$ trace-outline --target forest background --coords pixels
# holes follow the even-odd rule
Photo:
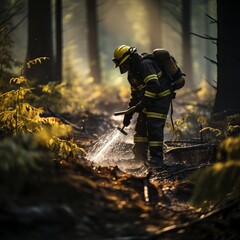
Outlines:
[[[124,227],[132,227],[129,209],[137,210],[134,224],[139,227],[139,216],[146,216],[146,212],[156,214],[158,203],[149,210],[137,201],[142,201],[134,180],[125,188],[124,181],[116,175],[113,181],[111,169],[105,172],[87,168],[86,154],[85,150],[91,148],[94,141],[109,129],[115,128],[114,124],[122,120],[113,117],[114,111],[127,108],[130,91],[125,75],[121,75],[112,62],[114,49],[123,44],[137,47],[139,52],[150,52],[156,48],[166,48],[176,59],[181,69],[186,75],[186,86],[177,92],[177,97],[174,101],[174,130],[167,120],[167,137],[174,142],[196,139],[203,148],[207,146],[206,155],[197,153],[199,145],[194,156],[191,146],[186,158],[195,157],[194,164],[202,157],[208,165],[203,171],[199,171],[193,180],[195,187],[191,202],[198,206],[204,205],[209,211],[221,208],[218,213],[226,210],[229,206],[226,202],[230,199],[239,208],[240,134],[240,120],[239,42],[238,9],[235,0],[231,4],[218,0],[127,0],[27,0],[0,0],[1,5],[0,16],[0,168],[1,207],[0,221],[17,221],[28,220],[24,224],[35,224],[35,216],[25,215],[29,213],[28,208],[22,210],[22,206],[49,203],[67,202],[80,217],[77,221],[85,224],[87,234],[95,234],[90,227],[92,216],[104,224],[97,230],[103,234],[117,234],[123,221],[130,220]],[[224,225],[233,229],[233,236],[237,236],[238,227],[231,223],[239,218],[239,210],[236,215],[229,213],[230,224]],[[171,216],[165,224],[160,216],[157,227],[176,226]],[[107,223],[116,218],[115,210],[124,215],[116,227]],[[155,191],[156,198],[161,204],[164,186],[159,184]],[[171,187],[167,189],[173,194],[177,179],[167,182]],[[112,216],[102,221],[103,216],[110,209],[114,209]],[[3,233],[11,235],[13,231],[6,228]],[[167,176],[181,175],[182,171],[178,171]],[[219,214],[216,226],[222,220]],[[169,201],[175,199],[170,193]],[[155,219],[146,217],[147,222]],[[102,185],[102,178],[107,186]],[[199,236],[203,233],[200,227]],[[197,214],[194,221],[201,215]],[[161,208],[158,213],[162,216]],[[183,221],[179,218],[178,223]]]
[[[128,83],[125,75],[121,75],[112,62],[113,52],[116,47],[120,45],[125,44],[132,46],[136,46],[139,52],[151,52],[156,48],[167,48],[176,59],[180,67],[187,76],[187,87],[195,90],[202,86],[205,90],[210,88],[208,82],[212,85],[216,85],[217,71],[216,65],[210,61],[216,61],[216,44],[211,39],[203,39],[208,36],[216,37],[217,31],[217,25],[211,22],[211,17],[216,19],[216,4],[215,0],[209,1],[151,1],[137,0],[127,1],[123,0],[115,1],[104,0],[100,1],[61,1],[62,11],[62,32],[60,29],[62,36],[62,61],[62,76],[60,81],[67,82],[67,81],[74,82],[79,85],[91,89],[91,84],[85,84],[91,82],[103,84],[118,89],[124,97],[129,95]],[[16,61],[25,62],[29,57],[29,44],[36,46],[37,42],[32,42],[28,38],[29,31],[27,17],[27,1],[20,1],[21,10],[14,15],[12,22],[13,26],[18,26],[11,33],[13,40],[14,38],[13,56]],[[48,41],[51,46],[53,59],[57,59],[57,41],[55,40],[58,35],[56,25],[56,4],[59,1],[51,1],[51,8],[52,30],[51,37]],[[33,26],[38,26],[34,22],[42,22],[41,17],[35,13],[36,18],[28,21],[32,22]],[[32,54],[32,59],[40,56]],[[15,74],[20,68],[14,68]],[[54,78],[50,80],[55,81],[57,77]],[[46,18],[45,14],[42,18]]]
[[[67,116],[71,115],[72,119],[77,120],[80,125],[94,112],[106,115],[111,119],[114,111],[127,107],[130,91],[125,75],[121,75],[112,62],[113,53],[115,48],[123,44],[137,47],[139,52],[151,52],[156,48],[166,48],[176,59],[181,69],[186,75],[186,86],[177,93],[177,97],[174,101],[175,129],[170,137],[174,139],[197,137],[204,133],[205,140],[218,144],[229,136],[239,136],[239,127],[240,96],[238,91],[240,83],[238,71],[239,67],[239,41],[238,12],[234,4],[228,4],[222,1],[206,0],[118,0],[114,1],[110,0],[64,0],[27,0],[1,0],[0,28],[0,85],[1,99],[0,114],[2,149],[1,155],[6,161],[1,162],[2,168],[9,169],[17,164],[22,165],[27,162],[25,151],[20,157],[21,146],[8,136],[20,137],[31,136],[36,136],[41,145],[57,153],[60,158],[77,157],[85,151],[81,148],[84,143],[78,139],[77,144],[62,134],[70,132],[68,128],[51,115],[55,113]],[[11,149],[16,143],[16,152],[17,160],[6,151],[5,140]],[[42,158],[40,150],[41,155],[28,154],[30,164]],[[99,127],[94,134],[100,134]],[[34,149],[40,147],[31,145]]]

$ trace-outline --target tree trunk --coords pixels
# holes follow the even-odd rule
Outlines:
[[[209,63],[209,61],[206,61],[206,72],[205,76],[206,80],[210,82],[212,81],[211,76],[212,63]],[[211,49],[210,45],[211,43],[209,41],[205,41],[206,46],[205,44],[206,49],[205,47],[206,51],[205,49],[206,54],[207,54],[211,53]],[[205,21],[205,23],[206,35],[210,36],[209,27],[209,23],[207,18]],[[209,14],[209,0],[205,0],[204,2],[205,8],[205,13]]]
[[[152,50],[156,49],[154,48],[159,48],[163,47],[163,40],[162,42],[163,36],[162,38],[163,33],[162,29],[163,13],[163,1],[161,0],[152,0],[146,2],[146,7],[148,8],[149,24],[149,31],[151,51]]]
[[[28,42],[27,51],[26,62],[41,57],[46,57],[50,59],[47,61],[42,61],[41,64],[31,65],[31,68],[26,68],[25,73],[28,78],[32,80],[36,80],[36,84],[46,84],[50,81],[52,81],[53,71],[53,42],[51,6],[51,0],[39,0],[31,1],[33,0],[28,0]]]
[[[218,77],[217,82],[217,91],[214,108],[214,113],[225,111],[235,111],[240,112],[240,96],[239,92],[240,86],[240,77],[239,73],[240,59],[240,50],[239,46],[240,40],[239,15],[238,17],[239,12],[238,8],[237,1],[230,4],[226,1],[217,0],[218,31],[217,50],[217,56],[218,68],[217,73]]]
[[[62,0],[56,0],[56,57],[55,74],[55,81],[57,81],[61,82],[62,80],[62,47],[63,43],[62,38]]]
[[[90,76],[94,78],[95,83],[100,83],[101,81],[101,72],[100,67],[99,52],[98,41],[98,37],[97,8],[96,0],[85,0],[86,2],[87,15],[88,35],[88,51],[90,70]]]
[[[183,65],[182,69],[186,75],[186,86],[190,88],[194,88],[195,86],[193,78],[192,63],[193,62],[192,57],[191,51],[192,49],[190,31],[191,33],[191,0],[182,0],[182,38],[183,58]]]

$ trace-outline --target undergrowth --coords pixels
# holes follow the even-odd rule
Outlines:
[[[80,157],[85,154],[85,150],[77,146],[69,137],[72,131],[71,127],[62,123],[58,118],[52,117],[47,117],[43,116],[44,112],[44,107],[35,107],[31,104],[31,100],[35,97],[30,86],[32,84],[22,74],[21,76],[10,79],[9,84],[14,86],[15,89],[5,92],[0,95],[0,99],[1,103],[0,108],[0,116],[1,136],[3,139],[0,144],[0,168],[8,169],[12,166],[36,166],[35,162],[40,158],[44,158],[42,153],[43,149],[47,151],[52,151],[57,158]],[[26,144],[33,146],[33,147],[29,153],[25,152],[21,145],[16,145],[16,139],[25,139],[26,135],[28,135],[28,140]],[[45,59],[37,59],[32,61],[26,66],[31,67],[32,63],[40,62]],[[6,136],[16,136],[13,138],[6,138]],[[6,149],[9,150],[6,155]]]
[[[199,170],[192,174],[188,179],[196,185],[192,195],[191,202],[195,207],[210,208],[217,204],[224,203],[225,199],[240,198],[239,190],[240,188],[240,113],[231,113],[225,112],[212,114],[212,110],[213,94],[209,94],[209,91],[203,89],[199,95],[194,97],[198,100],[196,101],[207,103],[206,106],[195,104],[189,104],[195,102],[191,98],[186,112],[179,114],[178,119],[174,119],[174,130],[170,122],[167,123],[167,127],[172,134],[173,141],[184,140],[193,140],[198,139],[216,146],[216,152],[214,156],[210,156],[213,161],[213,165]]]

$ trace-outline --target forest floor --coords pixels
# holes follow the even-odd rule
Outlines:
[[[184,160],[174,155],[172,162],[167,169],[147,179],[141,179],[123,172],[116,167],[92,166],[85,158],[62,160],[56,160],[52,163],[47,163],[43,166],[43,170],[24,173],[18,171],[1,174],[0,179],[1,200],[0,211],[0,240],[7,240],[96,240],[101,239],[108,240],[127,240],[156,239],[173,240],[202,239],[238,239],[237,223],[226,224],[226,219],[237,203],[232,203],[222,208],[214,207],[210,210],[196,209],[189,203],[194,189],[194,184],[186,177],[200,166],[208,166],[210,158],[209,154],[186,152]],[[85,124],[85,133],[75,132],[74,139],[86,149],[90,148],[97,136],[114,127],[114,123],[108,116],[89,114]],[[78,120],[69,118],[74,124],[79,125]]]

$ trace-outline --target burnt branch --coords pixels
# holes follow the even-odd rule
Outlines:
[[[216,90],[217,90],[217,86],[214,86],[211,82],[207,80],[207,82],[210,86]],[[218,82],[214,81],[216,85],[218,84],[216,83]]]
[[[214,18],[207,14],[205,14],[209,19],[209,20],[211,24],[216,23],[217,23],[217,19]]]
[[[26,15],[25,17],[24,17],[12,28],[11,29],[10,31],[9,29],[9,33],[13,32],[27,17]]]
[[[203,57],[212,63],[218,65],[217,61],[211,59],[205,56]]]
[[[0,25],[8,24],[13,18],[14,17],[21,13],[23,11],[24,7],[24,6],[17,1],[17,2],[14,3],[11,8],[10,8],[5,11],[2,12],[5,13],[3,19],[1,19]]]
[[[83,132],[85,130],[81,127],[80,127],[64,118],[55,113],[50,109],[48,107],[49,114],[50,112],[52,116],[55,117],[59,119],[65,124],[69,125],[75,129],[75,130]]]
[[[217,41],[217,38],[216,37],[212,37],[208,35],[202,35],[191,32],[189,33],[191,34],[198,37],[208,40],[215,41]]]

